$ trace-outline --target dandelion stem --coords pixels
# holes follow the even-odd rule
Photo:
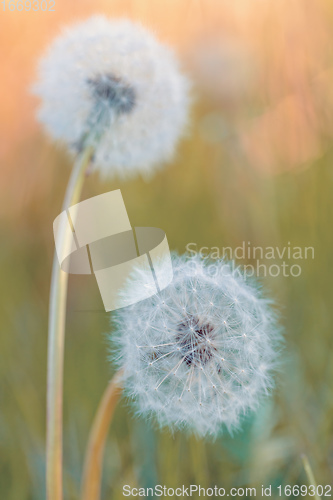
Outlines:
[[[55,252],[54,256],[51,282],[49,312],[48,345],[47,401],[47,429],[46,452],[46,483],[48,500],[59,500],[63,499],[62,478],[62,418],[63,396],[63,371],[65,326],[68,274],[62,271]],[[94,150],[89,145],[77,159],[71,173],[63,204],[63,211],[79,201],[83,185],[85,172],[90,162]],[[67,232],[61,227],[58,236],[64,247],[67,243]]]
[[[315,489],[315,491],[314,498],[317,500],[321,500],[321,498],[318,494],[317,491],[317,484],[309,461],[306,455],[304,454],[301,456],[304,468],[305,471],[309,482],[309,485],[313,485]]]
[[[91,428],[86,451],[82,481],[81,496],[81,500],[98,500],[100,496],[103,458],[103,454],[106,440],[111,420],[116,406],[121,393],[121,386],[122,370],[119,370],[108,385],[103,395],[99,405]]]

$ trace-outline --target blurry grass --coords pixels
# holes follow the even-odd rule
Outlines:
[[[286,333],[286,347],[273,396],[265,401],[258,413],[247,418],[241,431],[232,437],[224,435],[214,442],[159,431],[150,423],[135,419],[125,401],[120,404],[114,419],[106,451],[103,491],[103,498],[122,499],[122,485],[147,486],[164,483],[170,487],[193,483],[208,487],[216,484],[225,487],[308,483],[300,457],[303,452],[309,457],[318,484],[328,484],[333,476],[333,458],[332,267],[333,234],[332,223],[333,155],[331,151],[316,162],[301,169],[273,177],[253,171],[236,150],[230,155],[230,144],[203,141],[198,124],[206,111],[204,106],[198,110],[191,137],[184,141],[174,163],[160,172],[148,184],[141,180],[100,182],[95,174],[86,180],[84,198],[121,187],[132,225],[155,226],[165,229],[171,249],[184,253],[187,242],[195,242],[198,246],[235,247],[245,240],[256,246],[307,246],[315,247],[315,259],[301,261],[302,273],[298,278],[265,278],[262,282],[279,304]],[[69,160],[51,146],[46,156],[52,159],[43,167],[52,169],[52,177],[41,190],[37,174],[45,157],[37,155],[40,141],[37,137],[36,148],[30,147],[31,175],[35,175],[36,195],[12,218],[10,209],[1,223],[2,242],[0,252],[1,274],[0,288],[1,308],[0,372],[1,376],[0,453],[0,497],[9,500],[38,500],[44,498],[45,399],[48,292],[53,248],[52,221],[59,212],[69,170]],[[88,432],[96,407],[112,371],[107,362],[106,332],[110,331],[110,317],[104,311],[94,279],[80,276],[70,279],[65,365],[65,473],[66,499],[77,499],[84,451]]]

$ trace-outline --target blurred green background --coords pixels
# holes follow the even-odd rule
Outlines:
[[[245,241],[256,247],[314,247],[314,259],[282,259],[301,266],[300,277],[260,277],[264,290],[276,300],[285,332],[286,344],[273,395],[265,400],[259,411],[246,419],[241,430],[232,436],[224,434],[214,442],[157,430],[153,422],[136,419],[125,400],[121,400],[111,427],[105,455],[102,499],[122,499],[122,485],[140,486],[198,484],[204,487],[257,487],[273,485],[273,498],[277,498],[276,485],[308,484],[300,456],[307,454],[318,484],[332,484],[333,472],[332,252],[333,186],[332,116],[333,60],[332,48],[333,14],[329,1],[272,1],[269,5],[259,0],[232,7],[226,2],[156,2],[143,1],[99,3],[99,11],[141,19],[156,30],[161,39],[175,46],[194,84],[192,116],[187,136],[182,142],[173,161],[148,182],[140,180],[101,182],[95,172],[85,182],[83,199],[121,187],[132,226],[158,226],[166,232],[171,249],[183,252],[191,241],[199,247],[237,247]],[[82,13],[76,1],[68,10],[60,0],[58,13],[40,28],[41,12],[33,19],[26,14],[1,13],[5,24],[1,36],[4,61],[2,135],[1,152],[0,341],[1,408],[0,413],[0,496],[7,500],[39,500],[45,498],[45,416],[48,295],[53,251],[52,221],[59,213],[71,165],[66,153],[48,141],[33,121],[34,102],[26,90],[33,78],[35,61],[43,47],[65,20],[96,11],[96,4],[82,2]],[[87,436],[97,404],[113,372],[108,360],[106,334],[110,333],[110,314],[105,314],[94,278],[70,276],[65,359],[64,448],[65,499],[77,499]],[[29,28],[40,30],[28,43]],[[174,25],[177,16],[183,16],[184,25]],[[266,264],[282,264],[278,258]],[[254,263],[243,259],[240,264]]]

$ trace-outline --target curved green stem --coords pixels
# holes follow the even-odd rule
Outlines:
[[[111,421],[122,390],[121,383],[123,375],[122,369],[115,374],[115,375],[106,388],[100,402],[91,428],[86,451],[83,471],[81,491],[81,500],[99,500],[100,496],[102,474],[104,449]]]
[[[62,500],[63,496],[62,475],[62,421],[63,399],[63,372],[65,328],[68,274],[62,271],[55,252],[53,262],[50,294],[49,313],[48,344],[47,398],[47,430],[46,453],[46,484],[48,500]],[[72,170],[65,196],[62,209],[66,209],[79,201],[84,181],[85,173],[93,154],[93,148],[89,145],[78,158]],[[64,248],[68,243],[65,228],[60,228],[59,239]]]

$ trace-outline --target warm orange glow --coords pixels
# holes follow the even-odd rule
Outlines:
[[[290,168],[304,160],[320,154],[321,140],[317,137],[322,114],[327,115],[321,96],[313,91],[313,84],[322,73],[326,74],[325,89],[332,87],[330,64],[332,14],[328,0],[244,0],[240,2],[220,0],[100,0],[96,2],[85,0],[75,1],[55,0],[55,12],[1,12],[0,49],[1,66],[0,97],[1,118],[0,123],[0,157],[2,166],[0,174],[0,184],[6,188],[18,176],[26,177],[23,171],[26,146],[42,133],[34,118],[36,99],[29,94],[29,87],[34,79],[37,60],[47,45],[58,33],[62,25],[86,18],[95,13],[104,13],[111,16],[126,16],[140,21],[154,30],[160,39],[175,46],[182,52],[184,64],[193,69],[193,59],[199,51],[199,46],[208,50],[216,49],[216,61],[212,66],[211,75],[204,67],[193,73],[200,91],[200,81],[208,80],[215,88],[210,87],[211,97],[217,93],[219,107],[222,115],[226,109],[241,137],[246,134],[246,152],[256,165],[258,157],[265,156],[265,161],[258,164],[261,168],[268,163],[270,171],[283,168],[279,163],[281,156]],[[293,145],[284,143],[282,138],[266,143],[266,151],[255,153],[260,147],[258,127],[264,126],[266,135],[280,133],[275,124],[277,115],[281,121],[287,120],[296,137],[302,137],[301,143],[307,146],[298,152],[297,140]],[[274,156],[276,141],[279,149],[286,147],[286,152],[279,151],[272,162],[268,159]],[[257,110],[248,122],[248,105]],[[235,116],[230,116],[230,100],[236,105]],[[254,65],[249,74],[243,71],[246,64]],[[311,125],[307,122],[310,115]],[[294,106],[293,102],[302,104]]]

